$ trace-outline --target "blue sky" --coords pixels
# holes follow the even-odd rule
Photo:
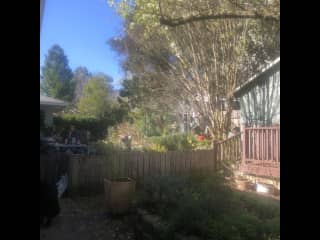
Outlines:
[[[43,23],[40,38],[40,66],[43,65],[45,56],[52,45],[58,44],[64,49],[69,61],[69,65],[73,70],[79,66],[83,66],[87,67],[89,71],[93,73],[102,72],[111,76],[114,80],[114,88],[120,88],[119,82],[123,75],[119,62],[119,57],[106,43],[108,39],[119,36],[123,29],[122,20],[113,9],[109,7],[106,0],[46,0],[45,11],[44,9]]]

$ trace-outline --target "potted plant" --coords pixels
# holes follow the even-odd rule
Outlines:
[[[115,173],[119,172],[111,166],[111,173],[108,178],[104,178],[104,186],[106,201],[106,206],[108,211],[113,214],[124,214],[129,210],[134,196],[136,183],[134,179],[127,177],[117,177],[120,175]]]
[[[250,181],[244,177],[242,176],[238,176],[236,180],[235,179],[236,186],[239,190],[244,191],[250,189]]]

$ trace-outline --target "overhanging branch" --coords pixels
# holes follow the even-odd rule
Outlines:
[[[279,22],[279,18],[274,16],[267,16],[256,14],[220,14],[216,15],[209,15],[193,16],[182,18],[168,18],[163,16],[160,18],[160,22],[162,25],[166,25],[172,27],[173,27],[193,22],[200,21],[208,20],[229,19],[259,19],[269,21],[274,21]]]

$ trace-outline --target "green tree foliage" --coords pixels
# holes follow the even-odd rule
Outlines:
[[[74,97],[75,102],[76,102],[81,98],[83,93],[83,89],[85,85],[92,76],[92,74],[88,71],[89,70],[85,67],[82,66],[75,69],[73,75],[73,80],[75,84],[75,88]]]
[[[280,0],[272,0],[268,1],[264,0],[198,0],[191,1],[179,0],[108,0],[109,4],[115,7],[122,16],[126,18],[132,15],[134,21],[141,23],[148,22],[154,26],[159,26],[159,24],[174,27],[194,22],[201,21],[224,19],[234,19],[239,20],[246,19],[265,20],[271,22],[280,22]]]
[[[73,75],[72,71],[68,65],[68,60],[65,54],[63,49],[58,45],[54,45],[49,49],[48,54],[45,58],[44,66],[42,68],[42,82],[41,86],[42,90],[46,95],[63,100],[68,101],[72,101],[73,97],[74,89],[74,84],[72,80]]]
[[[74,105],[59,114],[54,120],[57,130],[62,137],[65,138],[73,125],[78,131],[83,132],[90,131],[90,141],[104,140],[108,132],[108,128],[120,123],[126,117],[128,112],[127,105],[119,102],[115,97],[115,92],[111,86],[112,78],[105,74],[101,73],[93,75],[84,67],[80,67],[75,70],[74,80],[76,81],[77,85],[75,92],[77,94],[78,98]]]
[[[143,101],[144,95],[145,97],[148,93],[148,89],[146,88],[145,87],[141,81],[141,84],[140,85],[139,78],[135,77],[131,79],[127,79],[123,80],[122,84],[122,88],[120,92],[120,96],[123,98],[127,98],[129,106],[132,108],[139,107]]]
[[[242,8],[241,14],[254,14],[256,8],[258,14],[267,16],[277,5],[265,6],[261,0],[249,3],[230,1],[152,1],[140,0],[136,1],[124,0],[117,2],[117,9],[126,19],[126,34],[111,43],[114,49],[126,57],[123,66],[125,70],[130,72],[134,77],[125,83],[125,87],[143,94],[131,95],[132,102],[136,101],[138,97],[142,96],[142,103],[158,107],[169,106],[170,111],[196,113],[200,116],[197,122],[203,122],[208,128],[212,136],[217,139],[225,139],[231,127],[231,104],[233,100],[233,91],[240,84],[256,73],[256,69],[279,54],[279,22],[266,20],[262,17],[240,19],[226,16],[222,14],[234,13]],[[177,14],[182,14],[182,18],[203,14],[205,8],[214,10],[221,18],[213,20],[189,20],[172,28],[161,24],[164,12],[174,18],[179,18]],[[221,99],[225,99],[229,106],[225,112],[220,109]]]
[[[158,136],[172,132],[172,126],[175,122],[179,122],[181,117],[177,104],[177,99],[161,85],[166,83],[165,82],[161,83],[161,77],[149,71],[153,71],[147,67],[143,70],[142,65],[148,65],[152,68],[152,64],[158,64],[157,60],[144,57],[138,54],[139,50],[129,36],[126,36],[122,39],[118,39],[110,40],[109,43],[115,51],[121,54],[125,54],[126,44],[129,43],[127,50],[128,49],[130,53],[124,63],[123,61],[123,68],[134,74],[128,77],[122,81],[122,88],[120,92],[120,100],[126,103],[131,111],[130,115],[135,127],[145,136]]]
[[[116,104],[112,105],[108,111],[108,113],[103,116],[97,117],[90,115],[79,113],[64,113],[54,118],[54,124],[59,134],[63,138],[67,137],[70,130],[72,126],[83,133],[87,131],[90,133],[90,141],[94,142],[105,139],[108,133],[108,128],[121,123],[127,114],[127,110],[120,105],[116,103]]]
[[[130,112],[129,116],[131,121],[133,122],[135,126],[143,135],[147,137],[158,136],[169,134],[174,132],[176,130],[172,128],[172,126],[175,120],[175,116],[170,114],[166,111],[160,113],[155,111],[151,109],[142,108],[138,108]]]
[[[112,101],[110,94],[110,88],[108,84],[108,78],[102,76],[95,76],[90,79],[85,85],[83,89],[83,95],[80,99],[77,106],[78,111],[83,115],[90,117],[99,118],[103,118],[107,113],[111,109]]]

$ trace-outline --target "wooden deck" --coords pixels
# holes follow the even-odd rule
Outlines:
[[[240,169],[241,172],[252,175],[267,177],[276,178],[280,178],[280,165],[276,167],[264,166],[256,165],[252,164],[248,163],[250,164],[241,164]]]

